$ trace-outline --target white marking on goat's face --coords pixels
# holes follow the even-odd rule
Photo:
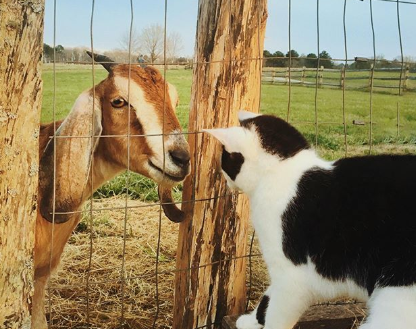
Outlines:
[[[168,104],[171,100],[168,94],[172,87],[166,88],[166,95],[153,95],[145,94],[147,91],[138,83],[132,79],[130,81],[130,94],[129,91],[129,82],[127,77],[115,76],[113,80],[115,88],[122,98],[129,102],[134,114],[135,114],[140,125],[149,150],[146,160],[141,159],[137,160],[145,163],[140,164],[143,170],[137,171],[145,174],[159,183],[172,184],[183,180],[190,171],[189,160],[189,147],[184,137],[181,133],[181,129],[173,111],[174,106],[176,106],[177,96],[172,95],[176,104]],[[141,138],[131,139],[131,143],[140,142]],[[157,96],[158,101],[149,101],[153,96]],[[134,159],[135,154],[130,154],[131,164]],[[161,134],[168,134],[166,137]],[[150,81],[147,83],[154,83]]]

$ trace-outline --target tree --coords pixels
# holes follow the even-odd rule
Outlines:
[[[42,88],[41,71],[44,7],[44,0],[30,1],[10,0],[1,3],[0,18],[0,159],[0,315],[0,328],[16,329],[21,328],[30,328],[31,324],[30,312],[33,289],[33,256],[35,224],[37,212],[38,160],[38,141]]]
[[[66,61],[68,60],[67,55],[65,48],[61,45],[57,45],[55,48],[55,61],[58,62],[62,61]],[[49,45],[45,43],[43,45],[43,51],[44,61],[47,62],[53,61],[54,57],[54,48]]]
[[[332,58],[327,51],[323,50],[319,55],[320,59],[321,59],[319,64],[325,68],[333,68],[334,64],[332,60],[331,60]]]
[[[144,53],[148,55],[152,64],[163,54],[164,44],[164,28],[160,25],[154,24],[142,30],[139,36],[140,48],[142,53]]]
[[[129,61],[129,52],[124,49],[114,49],[105,52],[102,54],[110,58],[116,62],[119,63],[128,63]],[[132,53],[131,56],[131,63],[136,63],[137,61],[137,55]]]
[[[65,48],[61,45],[57,45],[55,48],[55,52],[60,54],[64,52]]]
[[[161,25],[155,24],[144,28],[139,34],[136,30],[132,30],[131,39],[131,47],[132,61],[136,61],[139,55],[146,57],[146,62],[155,63],[158,59],[163,58],[164,54],[165,40],[165,33],[164,29]],[[166,38],[166,57],[170,62],[174,62],[183,48],[183,43],[181,35],[179,33],[172,31]],[[128,55],[130,39],[130,34],[128,30],[122,35],[120,43],[121,49],[115,49],[110,52],[117,52],[119,57],[123,52],[125,53],[121,56],[126,63],[128,60]]]
[[[395,63],[391,61],[387,60],[383,54],[380,54],[376,56],[376,68],[389,68],[394,67],[396,63]],[[400,65],[399,66],[400,68]]]
[[[404,55],[403,60],[405,63],[405,68],[406,66],[408,67],[413,71],[411,72],[415,72],[416,68],[416,57],[414,56],[405,56]],[[401,65],[402,60],[401,57],[396,57],[391,66],[400,67]],[[394,65],[394,61],[398,62],[399,65]]]
[[[176,32],[171,32],[168,37],[167,40],[167,47],[166,51],[167,57],[171,62],[174,62],[178,56],[179,52],[184,48],[182,38],[180,34]]]
[[[44,61],[46,62],[50,62],[52,60],[53,56],[53,48],[47,44],[45,42],[43,45],[43,53]]]
[[[284,66],[290,67],[288,66],[294,67],[298,67],[299,65],[299,61],[297,60],[299,57],[299,55],[297,51],[293,49],[286,53],[285,57],[287,58],[284,63],[286,64]],[[290,61],[291,59],[291,63]]]
[[[314,53],[309,53],[306,57],[308,58],[305,61],[305,66],[309,68],[316,68],[317,66],[317,55]]]
[[[130,48],[133,59],[133,57],[135,58],[139,54],[141,50],[141,46],[140,35],[136,29],[133,29],[131,35],[131,40],[130,37],[130,30],[126,31],[121,37],[120,41],[120,45],[121,49],[114,51],[124,51],[127,55],[128,53]],[[128,54],[127,56],[127,62],[128,60]],[[130,39],[131,41],[131,47],[130,44]]]
[[[265,66],[270,67],[284,67],[285,65],[284,54],[280,51],[276,51],[276,52],[272,54],[267,50],[266,49],[263,53],[263,55],[266,59],[267,58],[265,62]]]
[[[72,49],[74,61],[77,62],[90,62],[91,60],[91,58],[87,55],[86,51],[90,49],[91,48],[83,47],[76,47]]]
[[[297,51],[292,49],[292,50],[289,51],[291,52],[287,52],[285,56],[286,57],[298,58],[299,56],[298,52]]]
[[[271,59],[272,66],[279,67],[284,67],[285,65],[284,54],[280,51],[277,51],[271,55],[275,58]]]

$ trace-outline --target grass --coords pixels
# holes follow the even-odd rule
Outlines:
[[[337,158],[345,154],[344,149],[345,145],[344,138],[343,112],[345,108],[345,117],[347,136],[347,146],[362,147],[364,153],[370,143],[370,92],[349,89],[345,93],[345,107],[343,107],[343,93],[341,89],[325,88],[314,88],[298,86],[292,86],[289,116],[289,121],[297,127],[309,140],[313,145],[315,141],[315,95],[317,95],[316,103],[318,142],[318,148],[323,156],[329,159]],[[416,122],[415,118],[416,93],[405,93],[403,96],[374,92],[372,96],[372,120],[373,124],[372,139],[375,152],[382,150],[384,144],[407,144],[413,147],[416,140]],[[263,85],[261,109],[263,113],[275,114],[283,118],[287,118],[289,94],[288,87],[280,85]],[[399,133],[397,129],[397,107],[399,107]],[[354,125],[352,121],[361,121],[366,125]]]

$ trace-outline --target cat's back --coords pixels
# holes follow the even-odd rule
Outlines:
[[[410,155],[381,155],[374,156],[347,158],[336,161],[332,171],[332,190],[336,203],[340,205],[341,209],[347,213],[353,213],[356,218],[366,218],[376,220],[393,221],[397,223],[401,222],[405,222],[412,227],[416,227],[416,218],[411,220],[409,215],[414,214],[416,217],[416,208],[412,205],[416,200],[416,156]]]
[[[334,162],[331,169],[314,167],[304,173],[298,183],[298,193],[293,201],[299,205],[317,205],[321,202],[326,204],[325,208],[330,208],[332,204],[336,209],[347,206],[351,210],[359,208],[358,212],[376,212],[375,205],[384,208],[397,204],[402,208],[407,208],[406,202],[416,200],[416,156],[410,155],[380,155],[373,156],[345,158]],[[383,199],[388,202],[383,203]]]
[[[408,185],[416,182],[416,155],[378,155],[376,156],[354,157],[341,159],[335,162],[333,168],[333,172],[337,180],[342,184],[357,184],[360,186],[364,186],[367,184],[375,184],[381,186],[387,184],[396,185],[398,186],[402,184]]]
[[[366,223],[380,222],[386,224],[393,222],[396,226],[405,225],[416,229],[416,208],[414,204],[416,200],[416,156],[410,155],[380,155],[376,156],[345,158],[333,163],[332,170],[313,168],[305,173],[298,184],[298,194],[294,201],[300,209],[304,209],[318,221],[337,223],[342,226],[346,223],[350,225],[359,225]]]
[[[342,159],[334,163],[333,176],[334,191],[338,199],[336,203],[343,204],[342,209],[347,213],[352,212],[356,218],[365,218],[376,221],[381,220],[385,222],[394,222],[398,225],[400,222],[404,222],[411,227],[416,227],[416,217],[410,218],[410,215],[416,215],[416,208],[413,204],[416,200],[416,156],[410,155],[380,155],[378,156],[373,156],[349,158]],[[344,207],[349,207],[350,212]]]
[[[304,173],[298,184],[298,191],[284,215],[285,252],[287,257],[297,264],[305,263],[308,255],[313,259],[318,271],[326,277],[339,278],[351,275],[355,280],[371,292],[377,282],[382,285],[404,285],[416,283],[416,275],[414,271],[416,263],[416,156],[379,155],[374,156],[347,158],[335,161],[331,170],[314,168]],[[363,276],[363,270],[368,274]]]

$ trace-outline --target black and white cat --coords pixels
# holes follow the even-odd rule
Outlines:
[[[223,144],[222,169],[229,186],[245,192],[250,198],[252,220],[270,276],[271,283],[258,306],[251,314],[240,316],[236,326],[241,329],[291,329],[305,310],[313,303],[345,296],[368,301],[369,315],[359,329],[416,329],[416,156],[399,156],[387,155],[345,158],[331,163],[319,158],[303,136],[293,127],[277,117],[240,111],[239,116],[241,127],[206,130]]]

